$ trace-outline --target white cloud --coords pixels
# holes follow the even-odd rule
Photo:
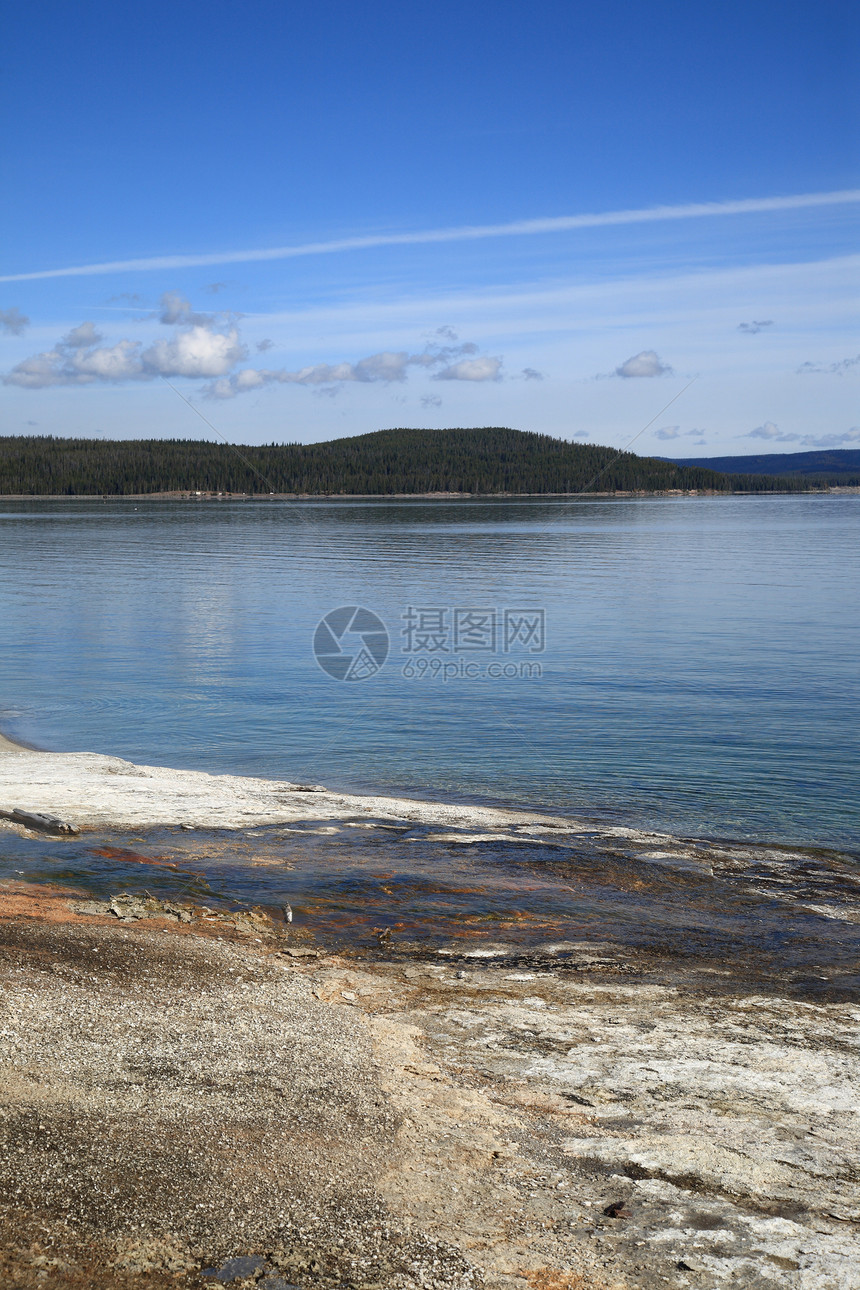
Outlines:
[[[586,439],[590,437],[589,432],[584,430],[577,430],[572,436],[573,439]]]
[[[176,293],[164,293],[161,305],[161,321],[178,328],[169,340],[160,339],[144,350],[142,342],[123,339],[112,345],[102,345],[102,337],[92,322],[87,321],[70,330],[52,349],[24,359],[2,378],[5,384],[33,389],[64,385],[78,385],[152,379],[157,376],[178,376],[209,379],[222,377],[247,356],[247,349],[241,342],[235,325],[220,329],[213,319],[193,313],[187,301]],[[190,322],[194,317],[205,321]]]
[[[76,348],[70,360],[71,369],[85,380],[122,381],[138,378],[145,374],[145,369],[140,357],[140,344],[123,339],[112,347]]]
[[[437,380],[450,380],[479,382],[500,380],[502,360],[496,357],[483,356],[477,358],[464,360],[450,365],[434,375],[432,379]]]
[[[90,384],[97,381],[123,381],[147,376],[140,359],[140,343],[125,340],[111,347],[86,347],[67,345],[62,340],[53,349],[30,357],[17,364],[3,379],[5,384],[34,389],[47,388],[53,386]]]
[[[423,407],[440,407],[442,404],[442,400],[439,396],[431,395],[423,395],[420,401]]]
[[[141,355],[144,370],[150,373],[166,376],[174,375],[192,378],[210,378],[224,376],[239,362],[247,357],[247,348],[240,342],[236,328],[231,328],[225,333],[200,325],[195,325],[179,332],[170,341],[158,340]]]
[[[464,356],[478,354],[478,346],[470,341],[446,346],[428,345],[422,353],[410,356],[410,362],[426,368],[454,362]],[[451,329],[439,329],[447,332]]]
[[[167,291],[162,294],[160,301],[159,320],[166,325],[195,325],[205,327],[210,327],[216,322],[215,315],[196,312],[192,308],[190,302],[177,291]]]
[[[790,375],[813,354],[828,364],[859,353],[854,339],[859,255],[805,262],[724,266],[717,270],[631,271],[608,278],[597,265],[575,281],[567,281],[566,271],[513,285],[464,286],[460,291],[411,281],[390,292],[359,290],[311,304],[289,296],[289,306],[259,313],[237,325],[253,356],[235,368],[289,368],[388,351],[423,351],[430,320],[446,320],[466,339],[481,340],[481,352],[504,356],[504,383],[444,385],[453,397],[412,367],[404,384],[342,384],[340,390],[354,392],[333,411],[328,401],[299,396],[304,406],[298,437],[320,440],[336,433],[363,433],[369,422],[388,424],[387,408],[398,391],[406,395],[420,423],[420,395],[436,390],[453,417],[467,415],[458,398],[486,394],[485,420],[503,419],[569,439],[571,425],[591,427],[591,440],[621,447],[672,395],[677,380],[588,379],[596,372],[609,373],[632,343],[645,343],[679,371],[701,372],[698,382],[669,413],[683,414],[686,426],[707,423],[713,452],[797,450],[791,445],[740,438],[767,416],[783,429],[818,436],[858,425],[854,387],[858,368],[830,381],[792,380]],[[148,317],[164,287],[178,284],[153,278],[134,328],[120,312],[89,313],[109,346],[123,338],[143,340],[143,348],[173,330]],[[224,429],[250,443],[271,441],[271,404],[294,398],[260,393],[243,401],[253,406],[225,405]],[[123,429],[146,438],[158,432],[163,397],[155,381],[129,382],[140,389],[123,409]],[[2,338],[10,356],[0,374],[21,358],[48,348],[82,316],[63,315],[53,331],[36,330],[37,318],[22,338]],[[80,398],[57,402],[48,413],[48,400],[36,419],[55,433],[78,434]],[[114,415],[116,383],[85,386],[93,423]],[[759,317],[778,320],[762,339],[735,333],[739,320]],[[529,363],[549,374],[543,384],[513,378]],[[274,337],[278,348],[257,356],[253,344],[261,337]],[[651,446],[689,452],[689,446],[650,439]],[[13,395],[33,407],[30,389]],[[17,295],[6,299],[24,309],[30,301]],[[213,312],[225,297],[209,298]],[[208,382],[176,382],[191,388]],[[33,414],[23,406],[19,421]],[[665,411],[653,427],[665,426]]]
[[[776,424],[770,421],[767,421],[760,426],[756,428],[743,437],[759,439],[776,442],[790,442],[797,441],[800,436],[796,434],[781,432]]]
[[[21,313],[17,307],[13,307],[7,310],[0,310],[0,329],[10,334],[17,335],[22,333],[30,321],[29,317]]]
[[[279,369],[241,369],[229,378],[216,381],[205,391],[209,397],[225,399],[271,384],[290,384],[315,387],[322,392],[330,393],[345,383],[371,384],[376,383],[391,384],[406,381],[410,367],[429,368],[442,366],[435,379],[483,380],[498,379],[502,359],[478,358],[452,362],[461,356],[476,354],[478,347],[472,341],[452,345],[429,345],[419,353],[384,350],[353,362],[347,361],[313,364],[297,370]],[[457,339],[451,328],[440,328],[436,334],[446,339]]]
[[[535,380],[542,381],[544,378],[544,374],[540,371],[531,367],[526,367],[522,369],[521,375],[526,381]]]
[[[773,320],[754,320],[750,322],[743,322],[739,324],[737,329],[747,334],[757,334],[761,331],[774,325]]]
[[[30,389],[45,388],[53,385],[83,383],[82,378],[76,378],[74,373],[61,370],[60,356],[57,349],[31,356],[23,360],[4,376],[4,383]]]
[[[58,346],[72,351],[81,349],[85,349],[98,343],[102,338],[92,322],[87,321],[69,331],[61,341]]]
[[[629,358],[615,369],[615,375],[625,378],[647,378],[658,377],[672,372],[671,367],[663,363],[655,351],[651,350],[645,350]]]
[[[800,442],[805,446],[823,448],[833,448],[853,444],[860,444],[860,428],[854,427],[843,433],[837,433],[818,436],[804,436]]]
[[[337,368],[346,369],[346,374],[338,378],[363,382],[373,382],[377,381],[388,382],[405,380],[410,362],[410,355],[400,352],[384,351],[360,360],[354,364],[340,364]],[[420,356],[411,360],[422,362]]]
[[[655,432],[655,437],[662,441],[672,441],[680,439],[682,437],[688,437],[693,439],[696,446],[702,446],[705,442],[704,436],[705,431],[699,428],[682,431],[679,426],[664,427]]]
[[[332,364],[325,363],[310,365],[296,371],[284,370],[255,372],[247,369],[236,374],[236,393],[241,393],[243,388],[253,388],[265,383],[274,382],[312,386],[332,385],[347,382],[371,383],[376,382],[390,383],[405,381],[409,365],[421,361],[421,356],[411,356],[405,352],[384,351],[353,362],[344,361]]]

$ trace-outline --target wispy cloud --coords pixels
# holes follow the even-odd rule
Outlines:
[[[193,310],[189,300],[177,291],[166,291],[161,296],[158,314],[159,321],[167,325],[195,325],[208,328],[215,322],[215,315],[208,313],[200,313]]]
[[[475,225],[400,233],[386,233],[286,246],[199,254],[167,255],[44,269],[0,276],[0,282],[9,282],[133,271],[171,270],[234,263],[258,262],[393,246],[415,245],[576,231],[580,229],[784,211],[860,202],[860,189],[719,202],[695,203],[523,220],[499,224]]]
[[[842,433],[835,433],[816,436],[805,436],[801,441],[804,446],[823,448],[834,448],[854,444],[860,444],[860,427],[854,427]]]
[[[434,375],[432,379],[437,380],[479,382],[501,380],[502,359],[497,357],[482,356],[477,358],[464,360],[445,367]]]
[[[860,366],[860,355],[841,360],[828,364],[817,363],[809,361],[805,362],[797,369],[799,374],[828,374],[843,375]]]
[[[21,334],[30,322],[30,318],[21,313],[17,307],[13,307],[7,310],[0,310],[0,329],[10,334],[17,335]]]
[[[439,368],[433,379],[476,381],[500,379],[501,359],[477,356],[478,346],[471,342],[460,343],[452,329],[445,328],[436,333],[456,342],[448,345],[429,344],[421,352],[383,351],[352,362],[318,363],[295,370],[246,368],[216,381],[206,390],[210,397],[226,399],[274,384],[286,384],[316,387],[330,391],[347,383],[381,383],[388,384],[405,381],[410,368],[427,369]]]
[[[773,320],[753,320],[749,322],[741,322],[738,326],[737,330],[750,335],[756,334],[770,327],[774,326]]]
[[[703,436],[707,432],[700,428],[694,428],[683,432],[679,426],[662,427],[655,432],[655,437],[660,440],[665,441],[675,440],[682,437],[691,437],[699,444],[704,442]]]
[[[743,437],[775,442],[791,442],[800,440],[800,435],[780,431],[779,427],[771,421],[766,421]]]
[[[742,437],[758,439],[774,442],[793,442],[802,447],[815,448],[835,448],[852,444],[860,443],[860,428],[855,427],[843,432],[837,432],[820,435],[804,435],[783,432],[772,422],[768,421]]]

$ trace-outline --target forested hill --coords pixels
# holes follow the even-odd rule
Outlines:
[[[755,476],[724,476],[712,470],[618,452],[611,448],[569,443],[544,435],[503,428],[431,430],[395,429],[321,443],[231,447],[225,444],[188,440],[99,440],[44,437],[0,437],[0,493],[36,495],[129,495],[181,491],[312,494],[417,494],[437,492],[484,493],[575,493],[581,491],[712,489],[718,491],[802,491],[805,483]]]

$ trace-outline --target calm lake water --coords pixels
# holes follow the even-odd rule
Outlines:
[[[576,500],[75,502],[0,503],[0,727],[40,748],[96,750],[150,763],[277,777],[341,787],[502,801],[695,835],[847,848],[858,847],[860,496]],[[323,670],[314,655],[315,631],[325,614],[360,605],[383,621],[389,646],[369,615],[339,639],[358,676],[340,681]],[[332,620],[335,648],[349,615]]]

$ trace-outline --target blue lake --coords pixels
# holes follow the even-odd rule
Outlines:
[[[0,502],[0,728],[38,747],[100,751],[143,762],[318,782],[334,786],[502,801],[698,835],[847,848],[858,846],[860,496],[826,495],[722,498],[123,502]],[[363,676],[336,680],[319,666],[313,647],[319,621],[341,606],[362,606],[380,618],[389,636],[387,658],[369,617],[339,642]]]

